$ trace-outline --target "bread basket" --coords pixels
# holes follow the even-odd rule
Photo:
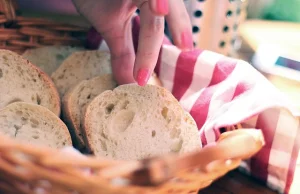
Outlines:
[[[242,159],[247,159],[260,150],[263,145],[262,134],[257,130],[246,129],[223,133],[216,145],[206,147],[198,151],[179,156],[170,154],[162,157],[146,159],[141,161],[115,161],[91,157],[79,157],[47,148],[37,147],[17,143],[4,137],[0,137],[0,189],[1,193],[13,194],[14,193],[26,194],[39,193],[75,193],[94,194],[103,193],[107,194],[120,193],[162,193],[175,194],[197,193],[199,189],[204,188],[211,184],[216,179],[224,175],[229,171],[239,166]],[[233,149],[235,145],[239,145],[239,148]]]
[[[223,133],[215,145],[207,146],[194,152],[181,155],[171,154],[155,158],[150,158],[139,161],[118,161],[90,156],[76,155],[44,147],[38,147],[19,143],[6,137],[0,136],[0,193],[11,194],[30,194],[34,193],[61,194],[94,194],[103,193],[107,194],[120,193],[127,194],[152,193],[185,194],[197,193],[199,189],[206,187],[229,171],[238,167],[243,159],[248,159],[260,150],[264,144],[262,132],[255,129],[241,129],[241,124],[224,128]],[[62,24],[52,21],[36,18],[25,18],[18,14],[16,2],[12,0],[0,0],[0,21],[1,25],[0,32],[0,48],[14,51],[21,54],[27,49],[50,45],[69,45],[84,46],[84,39],[87,29],[71,25]]]
[[[50,20],[39,18],[31,18],[23,17],[19,14],[18,8],[15,0],[0,0],[0,49],[8,49],[20,54],[24,52],[27,48],[33,48],[55,44],[56,45],[84,46],[85,42],[83,38],[86,34],[88,29],[82,27],[61,23],[55,22]]]

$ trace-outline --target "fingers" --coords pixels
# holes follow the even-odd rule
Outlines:
[[[143,3],[140,8],[140,17],[141,23],[140,30],[139,41],[134,68],[134,73],[135,79],[139,85],[144,86],[148,81],[150,77],[157,62],[158,57],[160,48],[163,40],[164,34],[164,16],[155,16],[151,10],[148,3]]]
[[[184,50],[188,50],[193,49],[193,44],[192,31],[190,19],[184,3],[183,0],[169,0],[169,13],[166,17],[167,23],[168,21],[168,26],[171,32],[172,36],[173,39],[176,46]]]
[[[152,12],[156,15],[167,15],[169,11],[169,0],[149,0],[149,5]],[[179,0],[175,0],[177,1]]]
[[[135,59],[135,54],[132,39],[131,21],[130,20],[123,25],[125,26],[119,26],[104,33],[102,33],[103,37],[107,43],[110,50],[111,56],[112,69],[115,80],[120,84],[134,83],[135,81],[133,75],[133,67]]]

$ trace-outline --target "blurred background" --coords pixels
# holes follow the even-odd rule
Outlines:
[[[185,4],[191,19],[193,32],[194,44],[196,48],[211,50],[232,57],[238,58],[249,62],[269,79],[273,84],[290,97],[295,104],[300,110],[300,10],[300,0],[185,0]],[[71,0],[18,0],[18,4],[23,15],[43,17],[50,17],[58,20],[81,25],[88,25],[84,18],[80,17],[73,5]],[[171,37],[167,30],[167,34]]]

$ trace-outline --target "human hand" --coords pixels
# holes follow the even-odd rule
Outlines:
[[[89,20],[89,21],[101,35],[106,42],[111,52],[112,68],[116,80],[119,84],[123,84],[136,82],[140,85],[145,85],[148,81],[155,67],[158,58],[159,52],[164,36],[164,18],[167,20],[175,45],[182,49],[193,49],[191,25],[189,17],[184,4],[183,0],[72,0],[80,13]],[[135,55],[132,37],[131,17],[138,7],[140,11],[140,21],[141,25],[139,39],[139,44],[136,55]]]

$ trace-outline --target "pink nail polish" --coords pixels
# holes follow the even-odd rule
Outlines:
[[[169,0],[156,0],[157,11],[162,14],[167,14],[169,12],[168,1]]]
[[[145,86],[147,83],[150,77],[150,70],[146,68],[142,68],[138,70],[137,76],[136,80],[139,85],[141,86]]]
[[[184,31],[181,35],[181,48],[184,49],[193,49],[193,44],[192,33],[188,30]]]

